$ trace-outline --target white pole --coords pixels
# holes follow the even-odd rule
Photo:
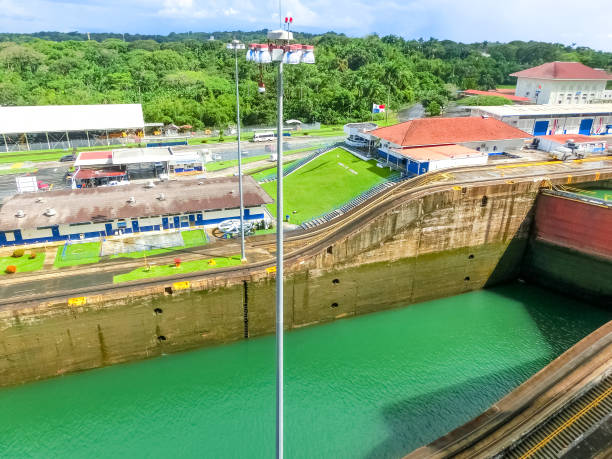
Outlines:
[[[239,185],[240,207],[240,221],[241,243],[241,261],[246,262],[245,244],[244,235],[244,211],[243,188],[243,182],[241,162],[241,138],[240,115],[239,92],[239,86],[238,65],[237,56],[238,44],[234,43],[235,61],[235,73],[236,93],[237,115],[237,129],[238,151],[238,167]]]
[[[8,144],[6,140],[5,134],[3,132],[2,136],[4,141],[6,153],[7,152],[9,151],[8,146]]]
[[[47,130],[45,133],[48,146],[49,151],[51,148],[49,139]]]
[[[283,111],[283,64],[282,59],[279,63],[278,76],[278,113],[277,136],[277,261],[276,284],[276,333],[277,367],[277,421],[276,425],[277,429],[276,435],[277,439],[277,443],[276,458],[283,459],[283,361],[284,357],[283,352],[283,347],[284,319],[283,314],[284,310],[283,303],[283,257],[284,253],[283,244],[283,174],[282,159],[283,147],[282,143]]]

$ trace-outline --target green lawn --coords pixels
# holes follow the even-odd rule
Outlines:
[[[7,175],[18,174],[29,173],[33,173],[37,172],[38,168],[29,167],[27,168],[20,168],[0,169],[0,175]]]
[[[230,160],[211,162],[206,164],[206,171],[210,171],[210,172],[224,169],[237,166],[239,161],[235,158],[234,160]],[[242,159],[242,165],[246,164],[267,159],[269,158],[269,155],[261,155],[250,157],[246,157]]]
[[[76,243],[67,246],[63,258],[62,254],[64,251],[64,246],[59,246],[55,257],[54,266],[57,268],[95,263],[99,262],[100,242],[89,242],[85,243]]]
[[[125,282],[140,279],[168,276],[212,269],[240,265],[241,261],[240,255],[234,255],[229,257],[224,257],[214,258],[214,264],[210,264],[210,259],[189,261],[181,263],[180,267],[176,268],[174,264],[170,264],[154,266],[150,266],[148,271],[143,266],[127,273],[114,276],[112,281],[115,283]]]
[[[376,166],[376,161],[363,161],[339,147],[320,156],[284,178],[284,215],[290,215],[290,222],[298,224],[316,217],[344,204],[387,178],[393,172]],[[261,184],[271,197],[276,198],[276,181]],[[276,213],[275,203],[267,205],[269,210],[275,217]]]
[[[204,245],[208,243],[208,240],[204,231],[204,230],[199,229],[197,230],[182,231],[181,234],[185,245],[175,247],[154,249],[143,251],[132,252],[114,255],[110,258],[141,258],[145,256],[150,256],[167,253],[191,247],[195,247]]]
[[[34,250],[27,250],[22,257],[0,257],[0,275],[6,275],[6,269],[9,265],[13,265],[17,267],[17,273],[24,272],[29,272],[39,270],[41,269],[44,263],[45,257],[44,251],[38,252]],[[36,258],[30,260],[29,256],[31,252],[36,252],[37,254]]]

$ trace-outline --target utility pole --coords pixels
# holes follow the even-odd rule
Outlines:
[[[239,82],[238,67],[237,50],[245,50],[245,45],[237,40],[233,40],[231,43],[227,44],[227,49],[234,49],[235,65],[235,74],[236,96],[237,123],[238,165],[238,173],[240,205],[240,223],[241,245],[241,260],[243,263],[247,261],[245,250],[244,229],[244,211],[243,188],[242,166],[241,141],[240,113],[239,92]]]
[[[314,49],[311,45],[290,45],[294,35],[289,31],[293,18],[285,17],[286,30],[282,28],[268,32],[268,44],[251,45],[250,49],[247,55],[247,60],[262,64],[278,62],[277,101],[278,109],[277,134],[277,221],[276,242],[277,246],[276,263],[276,409],[276,458],[283,459],[284,417],[283,407],[284,367],[284,332],[283,277],[284,273],[283,216],[283,167],[282,163],[283,145],[283,98],[284,94],[283,67],[284,63],[291,64],[298,64],[302,63],[315,64]],[[279,0],[279,16],[281,12]]]

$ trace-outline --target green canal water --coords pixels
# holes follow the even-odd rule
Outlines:
[[[473,418],[587,334],[612,318],[610,313],[531,286],[517,283],[286,333],[285,417],[286,456],[290,458],[397,458]],[[269,458],[274,456],[274,338],[270,336],[237,343],[96,370],[7,389],[0,390],[0,457],[97,457]]]

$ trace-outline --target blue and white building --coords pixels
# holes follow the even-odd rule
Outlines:
[[[74,190],[61,190],[42,193],[25,193],[16,195],[7,200],[0,209],[0,246],[4,246],[96,238],[126,234],[151,232],[199,227],[216,227],[221,221],[240,218],[239,206],[238,177],[229,177],[204,180],[191,180],[156,182],[152,185],[134,184],[118,187],[103,187]],[[265,221],[269,223],[272,219],[265,206],[274,200],[249,176],[243,176],[244,220],[252,222]]]

